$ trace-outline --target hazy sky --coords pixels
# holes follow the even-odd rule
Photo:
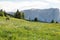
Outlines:
[[[3,9],[7,11],[16,11],[17,9],[22,10],[33,8],[39,9],[52,8],[60,8],[60,0],[0,0],[0,9]]]

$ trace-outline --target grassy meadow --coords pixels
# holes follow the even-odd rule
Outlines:
[[[47,23],[37,22],[33,22],[27,21],[22,19],[10,18],[10,20],[6,20],[6,18],[4,17],[0,17],[0,40],[60,40],[60,24],[58,23]]]

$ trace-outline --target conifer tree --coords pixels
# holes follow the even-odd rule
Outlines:
[[[4,13],[2,9],[0,11],[0,16],[4,16]]]
[[[38,21],[37,17],[35,17],[34,21]]]
[[[14,18],[18,18],[21,19],[21,12],[18,11],[20,10],[17,10],[14,16],[16,17]]]
[[[54,23],[54,20],[52,20],[51,23]]]

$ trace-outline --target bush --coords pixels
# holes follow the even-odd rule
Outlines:
[[[6,20],[10,20],[10,18],[7,14],[6,19]]]
[[[56,23],[58,23],[57,21]]]

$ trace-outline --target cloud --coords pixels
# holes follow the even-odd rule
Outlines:
[[[31,1],[18,1],[20,2],[16,1],[18,2],[14,1],[16,2],[10,1],[0,1],[0,9],[3,9],[7,11],[16,11],[17,9],[22,10],[33,8],[43,9],[46,8],[52,8],[50,7],[55,8],[60,8],[60,1],[58,0],[40,0],[36,1],[38,0],[33,1],[29,0]]]
[[[29,1],[17,2],[4,1],[2,2],[0,2],[0,8],[5,10],[8,11],[16,11],[16,9],[22,10],[26,9],[35,8],[46,8],[47,5],[48,7],[48,3],[46,3],[38,1],[29,2]]]
[[[59,3],[59,0],[46,0],[46,1],[55,3]]]
[[[59,8],[60,10],[60,0],[44,0],[44,2],[48,3],[50,8]]]

